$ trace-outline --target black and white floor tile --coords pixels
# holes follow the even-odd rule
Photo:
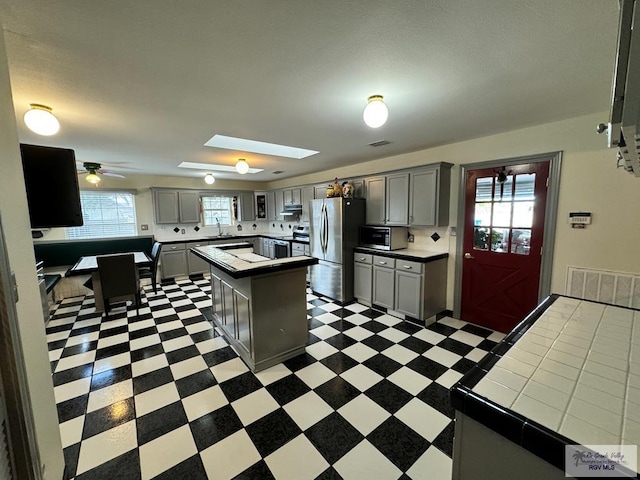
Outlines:
[[[307,293],[309,340],[305,354],[254,375],[210,323],[210,287],[207,279],[185,280],[163,286],[156,295],[148,287],[138,317],[134,308],[116,308],[106,320],[95,313],[93,296],[65,299],[57,305],[47,326],[47,339],[68,478],[77,480],[126,479],[375,479],[450,479],[453,425],[448,389],[504,335],[447,317],[424,329],[356,303],[344,307]]]

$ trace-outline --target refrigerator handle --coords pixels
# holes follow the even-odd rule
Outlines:
[[[327,210],[326,205],[325,203],[324,218],[325,227],[324,232],[325,230],[324,239],[324,252],[326,255],[328,248],[329,229],[328,208]]]
[[[327,214],[326,209],[326,205],[323,201],[321,212],[321,221],[322,225],[321,232],[321,247],[324,255],[326,254],[326,250],[327,244],[326,246],[327,230],[327,220],[326,222]]]

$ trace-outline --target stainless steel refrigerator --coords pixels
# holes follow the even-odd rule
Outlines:
[[[358,245],[359,228],[365,223],[365,199],[347,198],[338,197],[310,200],[310,240],[311,256],[319,259],[319,263],[311,267],[311,289],[315,292],[341,302],[353,301],[353,248]]]

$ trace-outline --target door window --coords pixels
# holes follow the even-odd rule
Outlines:
[[[474,232],[473,249],[478,250],[489,251],[497,253],[509,253],[521,255],[529,255],[530,251],[531,231],[533,224],[535,173],[519,174],[508,174],[503,171],[494,176],[478,178],[475,185]]]

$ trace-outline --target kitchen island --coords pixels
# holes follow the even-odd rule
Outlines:
[[[211,272],[211,292],[214,323],[222,330],[223,334],[252,371],[256,372],[270,367],[285,360],[304,353],[308,335],[306,308],[306,279],[307,267],[317,263],[317,259],[306,256],[301,256],[278,259],[271,259],[255,254],[249,244],[241,242],[192,248],[193,253],[209,263]]]
[[[452,388],[451,397],[456,413],[453,461],[453,479],[476,478],[509,479],[565,479],[565,468],[588,468],[579,453],[589,452],[589,445],[637,446],[640,442],[640,311],[632,309],[552,294],[542,303]],[[619,465],[615,465],[616,473],[622,473]],[[634,479],[636,472],[629,472]]]

